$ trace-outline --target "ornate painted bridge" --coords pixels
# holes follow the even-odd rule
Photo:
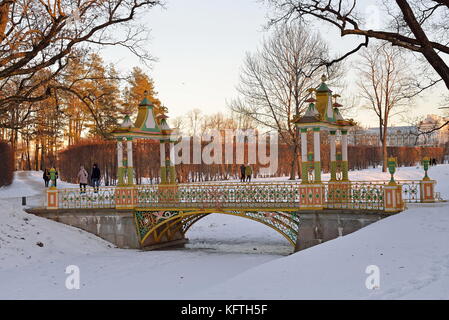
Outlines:
[[[431,194],[433,200],[423,192],[426,181],[421,180],[397,181],[393,187],[384,181],[330,182],[322,182],[322,189],[315,191],[307,191],[308,185],[295,182],[223,183],[198,183],[171,185],[142,185],[111,187],[101,187],[97,193],[88,188],[86,193],[81,193],[79,189],[54,189],[48,191],[47,209],[93,209],[106,208],[122,210],[133,210],[138,237],[142,247],[183,239],[185,234],[193,224],[211,213],[220,213],[255,220],[275,230],[283,236],[294,246],[297,242],[301,214],[306,211],[328,209],[343,209],[350,212],[356,211],[397,212],[402,210],[405,202],[423,202],[434,201],[433,189]],[[396,207],[389,211],[391,204],[396,199]],[[400,196],[397,201],[398,192]]]
[[[301,182],[269,183],[224,183],[216,184],[208,183],[176,184],[175,145],[177,138],[167,122],[166,109],[154,106],[146,97],[141,101],[135,124],[131,122],[129,115],[125,116],[123,123],[111,133],[117,140],[117,176],[118,186],[102,188],[96,194],[91,191],[82,194],[79,189],[62,189],[50,188],[47,193],[47,209],[80,209],[84,210],[101,208],[132,211],[140,244],[143,247],[185,239],[184,234],[194,223],[211,213],[222,213],[254,220],[269,226],[281,234],[293,244],[297,244],[301,216],[308,212],[339,209],[346,212],[365,212],[395,213],[403,210],[407,201],[435,202],[434,189],[435,182],[427,176],[429,158],[424,161],[425,177],[420,181],[394,181],[393,175],[396,168],[396,159],[388,158],[388,168],[391,175],[391,181],[349,181],[348,148],[348,130],[355,125],[353,119],[345,120],[340,113],[337,101],[338,95],[333,95],[325,82],[327,78],[323,76],[320,86],[310,89],[309,106],[304,114],[291,120],[301,132]],[[133,148],[132,143],[133,139],[151,139],[160,141],[160,185],[134,185]],[[321,178],[321,130],[329,131],[330,161],[330,182],[323,182]],[[337,152],[337,132],[341,133],[340,152]],[[308,134],[313,134],[313,148],[308,147]],[[127,144],[126,162],[123,157],[123,141]],[[170,149],[166,158],[167,145]],[[319,229],[317,225],[309,230]]]

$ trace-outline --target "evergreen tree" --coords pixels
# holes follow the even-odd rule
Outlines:
[[[128,86],[125,88],[123,96],[124,96],[124,105],[125,109],[124,112],[130,113],[134,115],[137,113],[139,104],[143,98],[146,90],[147,94],[147,98],[158,108],[161,107],[161,101],[156,97],[157,93],[154,86],[154,82],[143,70],[138,67],[134,67],[130,77],[128,80]]]

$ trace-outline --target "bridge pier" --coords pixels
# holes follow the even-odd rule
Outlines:
[[[349,209],[339,210],[334,209],[330,210],[326,209],[317,211],[304,211],[300,213],[300,222],[295,248],[295,252],[309,248],[322,243],[354,232],[368,225],[391,215],[380,211],[368,210],[353,210]]]
[[[81,229],[96,235],[101,238],[114,244],[119,248],[126,249],[140,249],[141,247],[137,236],[134,218],[134,210],[99,209],[57,209],[51,210],[40,208],[33,208],[31,209],[26,209],[26,212],[45,218]]]
[[[185,235],[190,226],[202,218],[219,210],[150,210],[84,209],[59,209],[55,210],[41,209],[27,209],[27,212],[59,222],[79,228],[96,235],[122,248],[149,250],[155,250],[183,246],[188,240]],[[221,212],[223,213],[248,218],[267,224],[282,232],[291,241],[295,251],[303,250],[322,243],[351,233],[379,220],[392,215],[378,210],[344,209],[333,209],[313,210],[294,212],[274,212],[270,215],[266,212],[248,211],[235,209]]]

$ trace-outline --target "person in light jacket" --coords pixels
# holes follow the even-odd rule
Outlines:
[[[86,187],[88,183],[88,174],[84,167],[84,166],[81,165],[78,174],[78,178],[80,186],[80,191],[81,193],[85,193],[86,191]]]
[[[252,170],[252,168],[248,163],[245,168],[245,171],[246,181],[251,182]]]

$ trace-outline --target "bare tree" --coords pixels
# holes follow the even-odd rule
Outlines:
[[[358,68],[360,76],[358,84],[361,92],[361,96],[370,110],[374,111],[377,117],[379,126],[379,136],[382,147],[383,171],[386,172],[387,168],[387,148],[388,126],[392,117],[400,112],[403,105],[410,100],[409,97],[413,95],[414,90],[412,84],[412,79],[406,61],[403,57],[400,50],[387,44],[383,44],[376,47],[371,47],[361,52],[361,63]]]
[[[191,110],[186,114],[186,122],[185,124],[187,128],[187,133],[191,136],[201,136],[202,132],[202,124],[203,126],[205,116],[202,113],[200,109],[196,108]]]
[[[147,39],[147,28],[134,23],[137,13],[161,4],[161,1],[138,0],[0,0],[0,92],[0,114],[9,106],[14,104],[18,106],[23,102],[32,102],[46,100],[52,93],[53,89],[62,89],[52,82],[67,65],[73,50],[88,52],[92,46],[122,46],[127,48],[145,61],[152,58],[142,47],[142,42]],[[20,81],[19,85],[12,91],[5,90],[9,85],[11,81]],[[49,71],[48,76],[35,81],[36,76],[43,70]],[[116,31],[120,25],[121,32]],[[47,88],[42,92],[41,87]]]
[[[362,40],[356,47],[348,51],[341,56],[334,59],[321,61],[323,65],[329,66],[336,62],[344,60],[351,55],[368,46],[370,39],[378,39],[407,50],[422,57],[438,76],[431,78],[428,82],[417,84],[421,91],[433,86],[438,83],[443,82],[449,90],[449,66],[447,58],[449,54],[449,29],[447,23],[449,19],[449,0],[400,0],[379,2],[389,20],[386,24],[374,30],[364,23],[364,18],[362,14],[365,3],[359,0],[264,0],[273,6],[274,13],[270,23],[275,24],[292,20],[298,20],[302,22],[315,21],[335,26],[340,32],[341,37],[350,36],[358,36]]]
[[[298,130],[291,121],[293,117],[301,114],[304,110],[305,106],[304,102],[309,94],[306,90],[319,83],[319,78],[325,70],[319,67],[321,62],[328,58],[328,49],[323,40],[316,34],[311,33],[296,23],[277,26],[271,36],[263,41],[262,48],[253,54],[248,53],[246,57],[240,78],[240,83],[237,89],[241,96],[233,101],[228,105],[233,112],[244,115],[251,119],[261,127],[278,132],[282,142],[289,145],[293,154],[291,168],[290,179],[294,179],[298,167],[299,145],[300,135]],[[338,69],[335,67],[330,70],[332,79],[337,79]]]

